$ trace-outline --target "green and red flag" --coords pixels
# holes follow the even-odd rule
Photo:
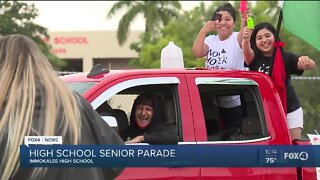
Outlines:
[[[280,31],[281,23],[283,21],[285,30],[286,29],[295,35],[299,37],[320,51],[320,21],[318,18],[320,14],[320,1],[282,1],[280,13],[277,28],[275,40],[275,51],[273,57],[271,72],[271,77],[273,82],[280,97],[285,113],[287,113],[286,98],[286,86],[285,88],[286,73],[282,56],[281,49],[284,45],[284,43],[280,41],[279,35]]]

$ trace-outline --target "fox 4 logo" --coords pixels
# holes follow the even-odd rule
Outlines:
[[[300,160],[304,161],[307,160],[309,155],[307,154],[309,153],[302,151],[304,152],[284,152],[284,159],[296,160]]]

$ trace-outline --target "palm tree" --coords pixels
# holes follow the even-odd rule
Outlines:
[[[166,25],[170,19],[170,18],[177,17],[180,9],[181,9],[181,4],[177,1],[129,1],[123,0],[114,4],[107,14],[107,18],[111,18],[115,13],[123,8],[127,8],[129,10],[125,14],[121,19],[118,26],[117,33],[117,38],[120,45],[123,45],[127,39],[128,35],[129,27],[130,25],[138,14],[143,14],[145,19],[145,33],[157,31],[157,27],[162,25]]]

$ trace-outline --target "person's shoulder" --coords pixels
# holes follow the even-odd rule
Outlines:
[[[237,37],[239,33],[240,32],[233,32],[230,36],[230,38],[235,39],[233,38],[237,38]]]
[[[205,37],[207,38],[205,39],[210,40],[214,40],[218,38],[218,36],[214,34],[211,34]]]
[[[161,131],[159,132],[164,131],[169,131],[168,127],[168,123],[167,125],[166,123],[162,121],[158,121],[158,122],[152,124],[151,128],[150,126],[150,131]]]
[[[299,58],[299,55],[296,54],[291,52],[283,51],[282,54],[283,58],[287,60],[295,60]]]
[[[81,116],[81,121],[91,119],[88,121],[95,121],[97,117],[100,117],[98,113],[96,112],[88,101],[78,93],[74,91],[73,92],[73,93],[79,107],[79,109]]]
[[[237,40],[239,32],[233,32],[230,36],[226,41],[229,42],[231,41],[238,44],[238,40]]]
[[[72,91],[72,93],[76,99],[77,101],[82,102],[80,101],[85,101],[85,99],[77,92],[76,91]]]
[[[267,62],[271,61],[267,59],[269,58],[262,55],[259,53],[255,53],[254,57],[253,57],[252,61],[249,65],[250,70],[257,70],[257,69],[260,65],[261,63],[266,62]]]
[[[77,92],[73,91],[73,94],[78,103],[78,104],[80,107],[80,109],[84,108],[85,109],[92,109],[92,107],[88,101],[81,95]]]

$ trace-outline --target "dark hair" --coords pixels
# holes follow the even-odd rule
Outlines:
[[[148,127],[152,126],[152,125],[161,121],[165,121],[163,107],[162,108],[160,97],[157,96],[157,95],[150,93],[148,93],[144,92],[146,93],[141,93],[134,101],[131,112],[130,119],[130,125],[136,126],[136,122],[134,121],[135,117],[135,112],[138,105],[147,103],[151,102],[152,103],[147,105],[151,105],[154,109],[154,111],[152,119]]]
[[[141,94],[135,99],[134,103],[137,105],[148,105],[154,108],[154,101],[155,101],[153,96],[151,94],[143,93]]]
[[[230,3],[226,3],[224,4],[223,5],[218,7],[214,12],[214,13],[222,11],[227,11],[232,17],[235,23],[236,19],[237,12]]]
[[[260,23],[257,25],[255,27],[251,35],[250,40],[251,47],[255,54],[260,55],[262,55],[261,51],[257,48],[256,39],[257,34],[260,30],[265,29],[269,30],[274,36],[275,38],[276,34],[276,30],[272,24],[264,22],[265,23]]]

